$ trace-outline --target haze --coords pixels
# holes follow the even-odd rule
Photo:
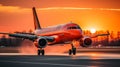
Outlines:
[[[69,22],[74,22],[78,24],[84,29],[88,29],[94,28],[97,30],[108,30],[119,31],[120,27],[120,1],[118,0],[53,0],[28,0],[0,0],[0,31],[3,32],[7,32],[22,31],[26,30],[27,31],[30,29],[34,30],[33,19],[32,11],[32,7],[34,6],[36,7],[40,22],[41,22],[42,27],[45,27],[53,25],[61,24]]]

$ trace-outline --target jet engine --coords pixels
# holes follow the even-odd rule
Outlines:
[[[84,37],[82,40],[81,44],[79,44],[83,47],[87,47],[91,45],[92,43],[92,39],[89,37]]]
[[[40,48],[44,48],[47,44],[47,42],[48,44],[47,39],[43,38],[39,38],[37,41],[38,47]]]
[[[53,37],[42,36],[44,37],[39,37],[34,43],[36,47],[41,48],[47,47],[45,46],[55,41],[55,38]]]

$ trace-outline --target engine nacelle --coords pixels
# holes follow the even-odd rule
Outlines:
[[[86,37],[84,38],[83,39],[81,45],[83,47],[87,47],[91,45],[92,43],[92,39],[90,37]]]
[[[39,37],[34,43],[35,46],[39,48],[43,48],[47,46],[46,45],[51,43],[55,41],[55,38],[54,37],[50,37],[49,35],[49,37],[45,36],[41,37]]]
[[[37,43],[39,48],[43,48],[46,47],[47,43],[48,43],[46,39],[44,38],[39,38],[38,40],[37,38]]]

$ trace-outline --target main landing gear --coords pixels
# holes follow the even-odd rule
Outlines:
[[[76,55],[76,49],[73,45],[72,43],[71,45],[71,49],[69,49],[69,55],[73,55],[71,54]]]
[[[45,52],[44,49],[40,48],[38,48],[38,53],[36,54],[44,56]]]

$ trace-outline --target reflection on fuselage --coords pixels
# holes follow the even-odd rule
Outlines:
[[[75,29],[73,30],[77,29],[78,31],[78,29],[82,31],[82,30],[79,26],[79,25],[73,23],[69,23],[67,24],[63,24],[55,26],[51,26],[46,28],[40,29],[35,31],[36,34],[41,34],[53,32],[56,32],[59,31],[57,32],[67,30],[71,30]]]

